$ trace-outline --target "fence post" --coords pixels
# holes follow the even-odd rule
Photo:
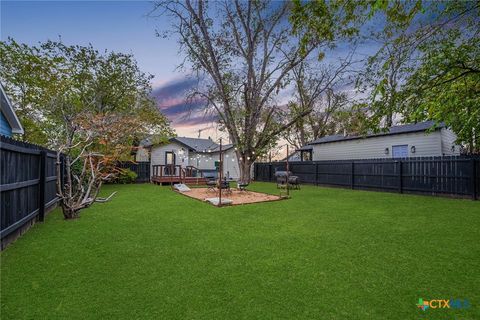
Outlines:
[[[398,179],[399,179],[398,183],[399,189],[399,193],[403,193],[403,180],[402,175],[403,177],[402,166],[402,161],[400,160],[401,161],[396,161],[398,166]]]
[[[476,200],[477,199],[476,180],[476,163],[475,158],[472,158],[471,161],[471,173],[472,196],[472,200]]]
[[[318,186],[318,163],[315,163],[315,185]]]
[[[59,160],[60,158],[60,188],[62,191],[63,193],[64,188],[65,180],[64,182],[65,176],[65,156],[62,154],[61,153]]]
[[[354,189],[354,172],[355,174],[354,169],[354,163],[352,160],[351,165],[351,189]]]
[[[44,221],[45,211],[45,198],[46,176],[46,168],[47,152],[43,150],[40,152],[39,177],[38,188],[39,196],[38,194],[39,204],[38,202],[39,207],[38,220],[42,222]]]
[[[269,182],[273,181],[272,174],[272,165],[270,161],[269,166],[269,173],[268,180]]]

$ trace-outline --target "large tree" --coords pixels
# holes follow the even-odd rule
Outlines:
[[[352,26],[347,30],[353,41],[364,41],[367,37],[369,44],[373,42],[382,48],[375,55],[369,58],[363,71],[359,72],[356,85],[358,90],[370,94],[368,123],[377,129],[383,126],[388,127],[393,124],[397,102],[400,100],[399,96],[400,86],[404,78],[410,57],[409,51],[405,51],[406,47],[400,42],[391,41],[392,35],[400,33],[407,27],[421,8],[421,0],[394,0],[390,1],[376,0],[339,0],[333,2],[335,6],[343,7],[346,13],[345,18]],[[323,9],[325,5],[324,1],[305,1],[295,0],[291,19],[295,30],[300,30],[304,31],[301,41],[303,46],[314,40],[324,29],[323,21],[325,13]],[[373,18],[383,22],[380,28],[377,22],[374,26],[375,30],[370,33],[369,23]],[[352,114],[355,118],[358,114],[363,114],[363,112]]]
[[[197,93],[205,99],[218,117],[220,123],[228,133],[231,141],[236,147],[240,170],[241,180],[250,181],[250,167],[257,157],[271,148],[280,134],[302,117],[310,113],[312,109],[307,109],[297,115],[294,119],[286,118],[284,110],[279,106],[281,102],[279,98],[288,84],[290,72],[317,48],[319,57],[323,56],[322,49],[333,46],[338,37],[342,36],[349,27],[347,21],[349,12],[345,13],[344,8],[336,6],[330,2],[325,2],[321,33],[307,43],[300,45],[301,31],[294,37],[288,19],[290,15],[291,3],[287,1],[278,2],[270,1],[243,1],[237,0],[208,3],[202,0],[194,1],[180,1],[174,0],[157,2],[152,15],[157,13],[170,16],[172,20],[172,32],[178,36],[181,49],[193,71],[206,76],[203,85]]]
[[[460,2],[448,1],[443,3],[429,2],[424,5],[423,10],[417,12],[407,24],[400,26],[387,23],[387,27],[377,35],[377,39],[382,39],[383,43],[378,52],[369,59],[367,71],[364,77],[372,88],[370,98],[371,124],[373,128],[378,128],[379,120],[383,118],[388,120],[384,124],[389,125],[392,114],[398,114],[401,121],[410,122],[434,120],[438,123],[443,122],[457,134],[457,142],[465,145],[468,153],[479,152],[480,113],[478,107],[480,100],[479,90],[480,70],[479,52],[480,6],[479,2],[467,1]]]
[[[142,123],[136,129],[135,135],[141,138],[146,135],[156,133],[162,135],[170,133],[167,119],[159,112],[151,95],[151,82],[152,76],[141,71],[132,55],[113,52],[100,52],[91,46],[68,46],[59,41],[48,41],[35,46],[18,43],[12,39],[0,42],[0,79],[13,103],[25,128],[25,136],[19,137],[26,141],[55,148],[56,138],[66,115],[72,117],[82,112],[103,113],[117,113],[134,117]],[[71,98],[79,99],[78,103],[71,105],[68,115],[51,102],[58,99],[62,89],[64,95],[71,94]]]
[[[132,142],[139,136],[150,134],[166,135],[171,133],[166,119],[156,108],[150,94],[150,83],[151,77],[140,70],[132,56],[113,52],[99,52],[91,46],[68,46],[60,42],[49,41],[33,47],[26,46],[10,40],[0,44],[0,53],[5,53],[1,58],[0,77],[15,104],[22,113],[23,120],[34,120],[36,128],[42,133],[45,145],[58,151],[57,158],[57,193],[60,198],[64,216],[68,219],[77,217],[80,210],[95,202],[102,183],[111,178],[116,172],[115,163],[130,153]],[[65,163],[65,180],[61,181],[61,163]],[[31,142],[35,142],[36,135],[30,135],[27,139]],[[22,72],[12,74],[16,69]]]
[[[464,144],[466,153],[480,153],[480,19],[480,2],[447,2],[444,7],[437,8],[439,12],[436,21],[420,28],[415,35],[418,40],[419,63],[407,80],[403,89],[404,102],[400,106],[400,111],[407,121],[413,121],[434,120],[438,123],[443,122],[457,134],[458,142]]]
[[[467,152],[474,153],[479,152],[479,139],[480,125],[478,108],[479,102],[478,86],[479,80],[479,58],[480,3],[476,1],[445,1],[441,2],[413,0],[409,1],[397,0],[356,1],[356,9],[361,18],[357,21],[361,24],[375,17],[382,22],[382,28],[378,28],[373,36],[373,41],[380,41],[380,48],[367,62],[365,71],[359,79],[358,87],[370,95],[365,101],[369,117],[368,122],[371,130],[379,130],[392,124],[396,115],[399,122],[409,122],[434,120],[438,123],[443,122],[457,134],[459,143],[465,144]],[[308,43],[318,32],[322,15],[322,1],[295,1],[294,17],[298,28],[306,31],[301,43]],[[339,5],[347,5],[352,2],[348,1],[335,1]]]
[[[299,148],[312,141],[327,135],[336,133],[341,125],[340,120],[344,120],[344,117],[339,117],[339,112],[345,112],[349,107],[349,103],[347,94],[337,89],[346,83],[344,77],[351,63],[351,55],[346,59],[342,59],[338,66],[328,66],[314,67],[310,64],[303,62],[293,69],[292,75],[294,87],[293,97],[288,104],[287,118],[296,120],[283,134],[284,138],[294,147]],[[305,111],[311,111],[304,116]]]
[[[40,58],[38,52],[39,48],[15,42],[12,38],[7,41],[0,43],[0,78],[20,120],[24,129],[24,134],[19,138],[26,141],[43,145],[47,145],[47,137],[41,125],[42,121],[41,113],[38,109],[41,105],[41,100],[40,88],[45,88],[49,83],[50,70],[52,61]]]
[[[367,100],[369,107],[369,125],[374,129],[388,128],[395,124],[395,121],[399,113],[399,106],[402,102],[402,87],[416,63],[413,53],[414,49],[406,43],[407,34],[398,35],[397,41],[392,41],[391,31],[382,31],[378,32],[374,32],[367,40],[380,45],[380,49],[372,56],[368,58],[364,68],[358,74],[356,82],[356,88],[361,92],[367,94]]]

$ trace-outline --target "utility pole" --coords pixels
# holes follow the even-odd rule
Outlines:
[[[201,132],[202,132],[208,129],[214,128],[214,127],[212,124],[211,126],[205,127],[198,130],[198,138],[202,137],[201,136]]]

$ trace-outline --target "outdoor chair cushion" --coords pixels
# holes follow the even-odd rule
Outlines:
[[[187,186],[188,185],[183,184],[174,184],[173,188],[181,192],[187,192],[192,190]]]

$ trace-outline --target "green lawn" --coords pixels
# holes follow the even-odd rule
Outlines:
[[[139,185],[105,186],[104,193],[119,190],[111,202],[97,205],[82,212],[81,218],[74,221],[63,221],[59,209],[50,214],[44,223],[34,227],[1,254],[1,319],[8,319],[341,319],[480,319],[480,201],[462,200],[305,186],[289,200],[241,206],[218,208],[175,194],[166,187]],[[471,307],[467,309],[416,309],[418,298],[429,299],[463,298],[469,300]],[[271,193],[278,193],[273,184],[257,183],[251,188]]]

